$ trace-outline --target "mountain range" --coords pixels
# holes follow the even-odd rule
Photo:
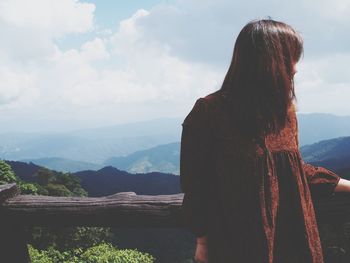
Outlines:
[[[312,164],[316,166],[323,166],[331,170],[341,172],[345,176],[350,178],[350,174],[345,173],[350,167],[350,137],[348,136],[346,137],[342,137],[326,140],[321,141],[310,145],[306,145],[300,148],[300,151],[303,158],[304,162]]]
[[[132,153],[136,151],[147,149],[158,145],[180,140],[181,126],[180,119],[172,118],[164,118],[147,121],[123,124],[106,127],[91,129],[80,130],[64,133],[6,133],[0,134],[0,158],[12,160],[32,160],[46,158],[60,158],[72,161],[77,161],[91,164],[102,164],[108,159],[115,156],[124,156]],[[60,161],[63,164],[62,160],[56,159]]]
[[[108,166],[96,171],[82,171],[72,174],[79,178],[82,187],[88,192],[89,196],[95,197],[100,196],[111,195],[118,192],[122,192],[131,191],[141,195],[148,195],[171,194],[180,193],[181,191],[179,181],[179,176],[171,174],[155,172],[139,174],[131,174],[113,167]],[[17,176],[27,182],[36,182],[35,175],[41,167],[35,164],[16,161],[6,161],[11,167]]]
[[[106,160],[104,164],[107,165],[117,167],[120,169],[125,170],[131,173],[144,173],[158,171],[166,173],[179,174],[180,145],[179,141],[174,143],[164,144],[146,150],[138,151],[129,155],[120,157],[113,157]]]
[[[89,194],[89,196],[99,196],[110,195],[119,192],[133,191],[138,194],[145,195],[175,194],[180,192],[179,176],[157,172],[145,173],[131,174],[113,167],[108,166],[96,171],[82,171],[73,174],[81,179],[81,185]]]
[[[138,194],[169,194],[181,192],[179,185],[179,177],[174,174],[158,172],[134,173],[130,173],[121,169],[110,166],[106,166],[96,171],[89,170],[72,173],[80,178],[82,187],[87,190],[90,196],[103,196],[125,191],[132,191]],[[335,172],[346,179],[350,179],[350,136],[347,136],[318,142],[310,145],[306,145],[300,148],[301,155],[305,162],[317,166],[322,166]],[[167,160],[175,165],[179,158],[171,158],[172,154],[177,155],[176,150],[180,145],[176,143],[153,148],[151,152],[146,151],[142,151],[137,154],[133,155],[135,160],[147,154],[154,156],[150,160],[154,161],[154,166],[162,162],[161,156],[165,156]],[[35,174],[41,167],[35,164],[16,161],[6,161],[11,165],[17,176],[28,182],[32,182]],[[158,148],[159,154],[155,154]]]
[[[299,142],[300,146],[311,144],[321,141],[341,137],[350,136],[350,116],[340,116],[331,114],[321,113],[311,113],[307,114],[297,114],[298,121],[299,135]]]
[[[181,118],[164,118],[154,120],[123,124],[99,128],[78,130],[65,133],[10,133],[0,134],[0,158],[4,159],[31,162],[54,170],[66,172],[74,172],[86,170],[98,170],[106,166],[113,166],[131,173],[144,173],[156,171],[175,174],[179,174],[179,159],[181,128]],[[314,143],[350,136],[350,116],[339,116],[328,114],[313,113],[311,114],[298,114],[299,140],[301,147],[306,147],[304,150],[310,159],[308,147]],[[319,154],[325,146],[321,144],[315,154]],[[345,163],[341,160],[334,160],[330,163],[340,162]],[[309,159],[316,162],[319,160]]]
[[[77,161],[69,159],[62,158],[56,157],[49,157],[49,158],[27,159],[21,159],[20,161],[28,163],[32,163],[51,169],[61,172],[75,172],[85,170],[97,170],[102,168],[103,166],[99,164],[85,162],[81,161]]]

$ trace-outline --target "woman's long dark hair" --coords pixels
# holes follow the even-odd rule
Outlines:
[[[271,133],[277,134],[286,124],[289,108],[294,99],[296,100],[294,89],[294,75],[293,68],[294,64],[298,62],[303,52],[303,41],[301,35],[290,26],[282,22],[275,21],[271,19],[265,19],[261,20],[254,20],[245,25],[239,34],[235,43],[233,55],[231,63],[220,90],[227,99],[230,110],[235,118],[235,122],[242,130],[246,135],[254,137],[265,135]]]

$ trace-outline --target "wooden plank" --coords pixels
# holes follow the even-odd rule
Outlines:
[[[96,198],[82,197],[59,197],[27,195],[18,195],[3,202],[0,206],[0,217],[3,223],[20,226],[117,226],[121,227],[125,226],[130,227],[184,227],[181,208],[183,197],[183,193],[168,195],[137,195],[133,192],[123,192],[109,196]],[[314,201],[314,205],[318,222],[321,223],[341,223],[350,222],[350,193],[338,193],[330,198]],[[8,185],[6,189],[12,189]]]
[[[11,184],[8,184],[0,185],[0,204],[4,202],[7,199],[15,196],[19,194],[20,192],[19,188],[17,187],[15,183]]]
[[[174,227],[183,226],[183,221],[181,213],[181,209],[183,193],[171,195],[137,195],[132,192],[124,192],[109,196],[96,198],[80,197],[56,197],[48,196],[20,195],[5,201],[0,208],[0,215],[3,220],[12,225],[29,226],[124,226],[145,227]]]

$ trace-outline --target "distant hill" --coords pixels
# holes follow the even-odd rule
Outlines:
[[[132,191],[138,194],[153,195],[181,193],[179,181],[179,176],[156,172],[141,174],[131,174],[125,171],[122,171],[110,166],[109,167],[105,167],[97,171],[84,171],[73,173],[80,178],[82,187],[87,190],[90,196],[97,196],[110,195],[119,192]]]
[[[93,129],[82,130],[66,133],[8,133],[0,134],[0,158],[10,160],[37,159],[56,157],[84,162],[101,164],[107,159],[114,156],[123,156],[141,150],[147,149],[158,145],[180,140],[181,126],[181,120],[174,118],[163,118],[147,121],[123,124]]]
[[[181,192],[179,181],[179,176],[171,174],[161,173],[156,172],[141,174],[131,174],[113,167],[105,167],[97,171],[83,171],[72,174],[80,178],[82,187],[88,192],[89,196],[102,196],[114,194],[120,192],[131,191],[140,194],[156,195],[163,194],[173,194]],[[35,174],[41,167],[32,163],[27,163],[15,161],[6,161],[12,168],[18,177],[28,182],[35,182],[34,177]]]
[[[324,140],[346,136],[350,136],[350,116],[339,116],[331,114],[319,113],[299,114],[298,112],[297,116],[298,120],[299,132],[299,142],[301,146],[318,142]]]
[[[346,171],[350,170],[350,136],[346,137],[341,137],[333,139],[328,140],[324,140],[310,145],[306,145],[300,148],[300,151],[304,161],[311,164],[318,166],[322,166],[327,168],[333,171],[336,171],[348,178],[350,178],[350,174]]]
[[[29,162],[54,170],[61,172],[74,172],[86,170],[97,170],[102,168],[103,166],[98,164],[90,163],[62,158],[56,157],[52,157],[50,158],[28,159],[24,159],[19,161],[30,163]]]
[[[110,158],[103,164],[115,167],[119,169],[127,171],[131,173],[145,173],[152,172],[156,171],[166,173],[179,174],[180,145],[179,141],[174,143],[164,144],[146,150],[138,151],[126,156],[122,157],[116,157]]]
[[[5,160],[11,167],[14,172],[15,172],[16,176],[23,180],[27,182],[35,182],[34,176],[41,167],[41,166],[31,163],[29,163],[14,161]]]

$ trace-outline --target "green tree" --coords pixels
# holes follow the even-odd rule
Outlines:
[[[15,183],[18,185],[22,194],[37,194],[37,188],[34,184],[28,183],[26,183],[17,177],[9,164],[7,164],[4,160],[0,160],[0,184]]]
[[[81,261],[87,263],[145,263],[150,263],[154,262],[155,258],[151,255],[147,253],[143,253],[134,248],[134,250],[130,249],[125,249],[121,250],[117,249],[110,244],[102,243],[102,244],[92,247],[83,252],[80,257]]]
[[[101,263],[152,263],[156,260],[152,255],[138,251],[137,249],[119,249],[108,243],[101,243],[101,244],[84,249],[80,248],[68,251],[61,252],[51,247],[46,250],[39,251],[31,246],[29,246],[29,251],[31,259],[33,263]]]
[[[72,196],[72,194],[69,190],[65,185],[53,183],[49,183],[46,187],[47,190],[50,196]]]
[[[40,168],[39,168],[35,175],[37,182],[41,185],[47,185],[52,182],[55,178],[55,176],[54,172],[46,168],[42,167]]]
[[[34,227],[32,230],[32,239],[30,242],[34,247],[43,250],[52,247],[60,251],[64,251],[72,249],[80,248],[84,248],[91,247],[104,242],[108,243],[113,242],[114,235],[109,228],[105,227]]]
[[[38,190],[35,184],[29,183],[25,183],[21,181],[18,182],[21,193],[22,194],[36,194],[34,195],[38,194]]]
[[[11,166],[4,161],[2,160],[0,160],[0,184],[13,183],[17,183],[18,181],[18,179],[12,169]]]
[[[87,196],[87,192],[82,188],[80,178],[70,173],[60,173],[56,176],[55,181],[55,183],[64,185],[67,189],[72,192],[72,196]]]
[[[48,190],[47,190],[46,186],[43,186],[37,183],[35,183],[35,185],[37,189],[37,194],[39,195],[43,195],[48,196],[49,194]]]

